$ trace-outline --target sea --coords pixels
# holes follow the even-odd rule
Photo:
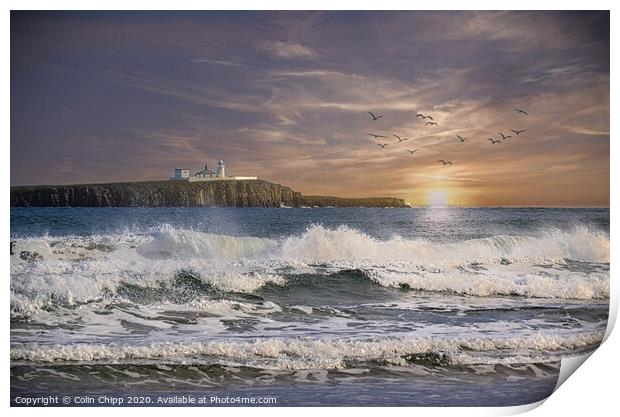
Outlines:
[[[33,405],[24,399],[51,396],[64,399],[57,405],[134,406],[148,405],[287,406],[503,406],[529,404],[547,398],[556,387],[561,359],[594,351],[600,344],[607,326],[609,303],[609,209],[493,208],[11,208],[10,315],[10,369],[12,405]]]

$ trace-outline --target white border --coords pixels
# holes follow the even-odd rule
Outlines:
[[[114,9],[120,10],[141,9],[170,10],[331,10],[371,10],[379,7],[383,10],[557,10],[611,10],[611,77],[616,80],[618,65],[618,57],[613,48],[618,38],[618,2],[599,0],[581,1],[571,0],[559,1],[527,0],[495,1],[471,0],[466,2],[454,0],[441,0],[418,2],[399,0],[384,0],[378,3],[367,0],[323,0],[286,2],[281,0],[207,2],[183,0],[168,2],[159,0],[143,1],[124,1],[116,0],[83,2],[74,0],[44,1],[40,0],[20,1],[8,0],[4,17],[2,49],[5,63],[2,67],[5,94],[2,116],[5,135],[2,141],[1,164],[5,187],[0,196],[0,207],[4,214],[5,221],[1,224],[3,236],[9,237],[10,135],[10,66],[8,62],[10,54],[10,10],[38,10],[59,9],[97,10]],[[384,410],[392,415],[410,416],[414,414],[437,416],[453,415],[468,416],[504,415],[524,412],[534,408],[531,415],[583,415],[592,414],[609,415],[617,406],[618,359],[616,353],[620,352],[618,331],[611,333],[605,343],[547,401],[531,406],[492,408],[391,408]],[[12,408],[9,413],[16,416],[43,413],[54,416],[76,416],[86,413],[94,415],[107,415],[111,413],[162,415],[179,412],[195,415],[233,415],[284,416],[293,413],[299,416],[314,416],[319,413],[355,415],[382,412],[383,408],[339,408],[335,409],[303,408],[254,408],[250,410],[238,408],[216,409],[195,408],[178,410],[166,408],[150,409],[86,409],[74,408],[38,409]],[[618,254],[614,239],[618,234],[615,210],[618,205],[619,192],[613,188],[618,184],[618,167],[611,163],[611,234],[612,238],[611,305],[610,323],[616,321],[619,293],[617,283],[613,273]],[[3,382],[2,387],[4,409],[9,407],[9,320],[7,314],[3,323],[4,342],[1,349]],[[3,311],[9,311],[9,254],[2,258],[5,287],[2,303]],[[611,115],[617,109],[618,91],[617,84],[611,82]],[[611,161],[618,162],[618,146],[611,142]],[[616,132],[617,121],[611,118],[610,132]]]

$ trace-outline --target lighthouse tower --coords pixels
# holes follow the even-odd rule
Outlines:
[[[216,172],[218,176],[218,178],[224,178],[226,177],[225,170],[225,165],[222,159],[217,164],[216,168]]]

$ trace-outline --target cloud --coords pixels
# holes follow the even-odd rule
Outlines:
[[[569,132],[586,135],[595,136],[609,136],[611,132],[607,131],[604,131],[587,128],[583,127],[573,126],[566,126],[566,128]]]
[[[347,78],[356,77],[355,73],[348,73],[328,70],[318,69],[308,69],[306,70],[280,70],[272,71],[270,74],[274,76],[289,77],[342,77]]]
[[[193,59],[193,62],[199,63],[214,64],[226,66],[239,67],[243,67],[250,68],[251,66],[246,64],[227,60],[220,60],[207,57],[201,57],[203,58],[199,58]]]
[[[309,59],[316,58],[317,54],[310,48],[301,44],[294,42],[270,41],[264,41],[259,44],[259,49],[277,57],[288,58],[300,58]]]
[[[538,12],[525,12],[492,11],[488,12],[473,12],[465,14],[465,19],[459,29],[450,33],[455,37],[464,36],[478,37],[503,42],[506,49],[514,51],[532,49],[536,44],[549,49],[566,49],[575,47],[584,41],[584,29],[580,27],[592,18],[585,13],[575,22],[571,22],[571,15],[562,20],[557,12],[542,13]]]
[[[106,68],[95,73],[102,79],[108,82],[173,97],[197,104],[231,110],[251,112],[259,110],[262,104],[266,99],[262,96],[254,94],[234,94],[219,87],[212,87],[205,83],[192,83],[182,80],[157,77],[143,75],[124,70]]]
[[[569,82],[573,82],[578,76],[585,77],[589,76],[595,68],[595,65],[577,64],[569,64],[564,66],[536,71],[532,71],[532,74],[523,79],[524,82],[531,83],[538,83],[548,81],[553,81],[557,78],[562,77],[566,77]]]
[[[433,109],[438,110],[443,110],[458,107],[461,102],[460,100],[456,99],[451,99],[453,100],[449,100],[442,103],[437,104],[433,106]]]

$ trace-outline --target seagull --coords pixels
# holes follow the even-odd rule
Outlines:
[[[386,144],[377,144],[377,146],[381,147],[383,149],[387,146],[389,146],[389,143],[384,143]]]
[[[372,133],[368,133],[368,135],[374,137],[375,139],[382,138],[386,138],[386,136],[374,134]]]
[[[372,118],[373,121],[375,121],[379,119],[380,118],[384,117],[383,115],[377,116],[375,116],[372,112],[368,112]]]
[[[406,149],[406,151],[408,151],[412,156],[416,151],[417,153],[418,149],[412,150]]]
[[[423,119],[427,119],[434,120],[433,117],[429,116],[423,116]]]
[[[527,115],[529,114],[525,111],[517,108],[513,109],[517,112],[521,114]]]
[[[444,165],[442,166],[448,165],[448,164],[452,166],[454,164],[450,161],[446,161],[442,159],[443,160],[439,160],[435,162],[440,162]]]
[[[511,128],[512,133],[513,131],[516,135],[520,135],[519,134],[524,132],[528,130],[527,129],[521,130],[512,130]]]
[[[489,138],[487,139],[493,143],[491,144],[501,143],[501,141],[499,140],[494,140],[493,138]]]
[[[460,141],[462,143],[466,141],[467,139],[468,138],[464,138],[459,135],[456,135],[456,136]]]
[[[438,123],[434,122],[426,122],[425,125],[437,125],[438,127]]]
[[[498,132],[499,135],[502,136],[502,140],[504,140],[508,138],[510,138],[513,136],[506,136],[502,133],[500,133]]]
[[[417,112],[416,117],[422,117],[420,118],[425,119],[425,116],[423,114],[419,113],[418,114]]]

